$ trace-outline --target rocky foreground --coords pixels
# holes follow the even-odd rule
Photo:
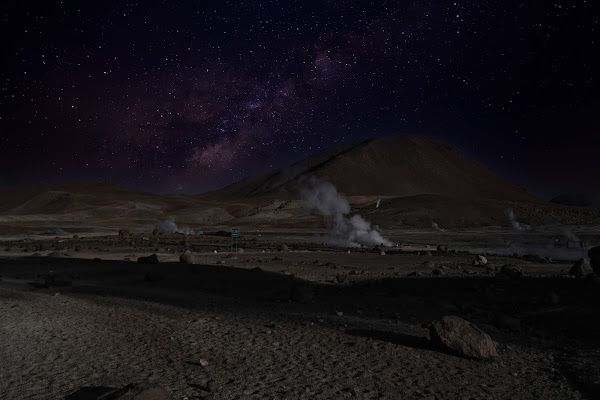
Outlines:
[[[400,398],[461,399],[520,398],[565,399],[594,398],[600,394],[600,352],[598,348],[600,288],[597,278],[582,261],[577,269],[588,272],[577,279],[571,263],[550,263],[546,260],[468,254],[445,251],[327,251],[273,243],[234,254],[223,252],[223,247],[197,247],[184,241],[152,249],[125,237],[107,240],[77,239],[72,243],[41,242],[33,244],[12,243],[0,262],[0,399],[151,399],[340,398],[377,399]]]

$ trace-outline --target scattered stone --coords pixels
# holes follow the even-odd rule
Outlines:
[[[284,243],[277,245],[277,251],[287,251],[289,250],[288,246]]]
[[[449,351],[461,357],[479,359],[486,359],[498,356],[494,343],[487,333],[484,332],[475,325],[457,316],[452,315],[444,317],[431,323],[429,330],[432,344],[444,350]]]
[[[422,265],[426,268],[428,269],[432,269],[435,268],[436,264],[435,263],[432,259],[430,259],[420,264]]]
[[[576,277],[581,277],[585,276],[594,272],[592,268],[588,259],[582,258],[575,263],[571,269],[570,268],[569,274],[572,275]]]
[[[385,251],[384,250],[380,250],[379,254],[382,256],[386,255]]]
[[[500,274],[502,274],[512,279],[518,279],[522,277],[523,275],[522,268],[516,266],[514,265],[509,264],[502,266],[500,270]]]
[[[97,263],[101,262],[102,261],[101,258],[95,257],[92,261],[92,262]]]
[[[473,265],[476,266],[483,266],[487,265],[488,261],[487,258],[482,255],[478,255],[474,261],[473,260]]]
[[[158,264],[159,262],[158,258],[156,254],[152,254],[152,255],[144,257],[139,257],[137,262],[141,264]]]
[[[432,252],[428,250],[428,251],[425,252],[425,256],[428,257],[432,257]]]
[[[209,362],[205,359],[200,359],[199,362],[202,367],[205,367],[209,365]]]
[[[409,276],[422,276],[422,273],[417,271],[414,271],[412,272],[406,275]]]
[[[159,235],[160,232],[158,228],[154,228],[152,232],[152,235],[155,236]]]
[[[193,253],[189,251],[185,251],[184,253],[180,255],[180,262],[186,264],[195,264],[196,262],[196,258]]]
[[[124,237],[129,237],[131,236],[131,232],[127,229],[123,228],[124,229],[120,229],[118,235],[119,233],[119,237],[123,238]]]
[[[347,278],[347,275],[343,274],[340,274],[336,276],[336,282],[341,284],[346,282]]]
[[[441,269],[435,269],[430,272],[434,275],[445,275],[445,271],[444,271]]]

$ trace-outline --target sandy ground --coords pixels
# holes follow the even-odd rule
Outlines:
[[[495,399],[516,398],[565,399],[596,398],[600,393],[599,321],[600,287],[594,280],[567,278],[571,263],[548,263],[544,261],[490,255],[488,267],[473,267],[474,254],[436,252],[413,248],[379,254],[290,244],[290,251],[275,252],[276,242],[248,244],[243,253],[230,254],[224,251],[228,238],[203,238],[201,242],[179,237],[161,240],[115,237],[4,243],[0,267],[0,399],[62,399],[87,387],[119,388],[129,384],[161,387],[168,398],[265,399],[301,398],[414,399]],[[475,323],[494,339],[500,356],[490,361],[467,360],[438,350],[429,343],[426,323],[452,313]],[[516,281],[496,276],[501,265],[512,264],[522,267],[525,277]],[[186,247],[194,251],[197,265],[180,264],[177,260]],[[137,264],[137,257],[157,253],[160,264]],[[49,270],[55,271],[56,283],[45,285]]]

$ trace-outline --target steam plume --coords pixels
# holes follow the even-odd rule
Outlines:
[[[444,229],[440,227],[439,226],[436,222],[432,222],[432,228],[433,228],[441,232],[445,232],[445,229]]]
[[[174,217],[170,216],[167,220],[161,222],[153,226],[153,230],[155,228],[159,230],[159,232],[164,233],[180,233],[188,235],[195,234],[195,232],[193,229],[186,227],[179,227],[174,221]]]
[[[562,233],[567,239],[568,240],[574,242],[579,242],[580,240],[572,231],[567,228],[563,228]]]
[[[323,238],[327,243],[336,245],[356,247],[362,245],[369,246],[382,244],[386,246],[391,246],[392,242],[386,239],[381,235],[380,230],[377,226],[373,226],[367,221],[357,214],[350,217],[345,216],[350,212],[350,206],[345,196],[339,193],[335,187],[331,183],[321,180],[312,177],[300,191],[304,209],[315,210],[326,218],[330,224],[329,233]]]
[[[510,222],[514,229],[521,231],[526,230],[530,230],[531,228],[529,225],[523,224],[516,221],[515,214],[513,209],[507,209],[506,212],[507,217],[508,217]]]
[[[376,202],[376,208],[379,208],[381,200],[382,199],[378,199]]]

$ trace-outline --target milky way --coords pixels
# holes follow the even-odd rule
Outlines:
[[[6,45],[1,75],[0,124],[0,185],[65,180],[103,180],[151,191],[196,193],[224,186],[248,175],[283,166],[337,143],[366,137],[403,133],[422,133],[439,137],[474,155],[500,173],[538,191],[551,190],[547,170],[558,176],[588,169],[579,180],[589,180],[591,164],[578,158],[569,170],[556,164],[590,154],[590,144],[598,144],[595,90],[597,63],[592,55],[598,51],[597,22],[585,0],[532,5],[527,2],[484,2],[390,1],[272,2],[104,2],[95,6],[66,1],[49,11],[21,4],[2,7],[3,35]]]

